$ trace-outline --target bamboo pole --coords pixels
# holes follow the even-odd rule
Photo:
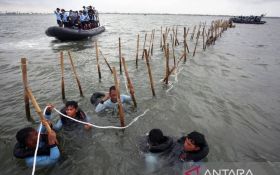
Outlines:
[[[176,59],[175,56],[175,51],[174,46],[175,48],[176,42],[175,37],[173,37],[172,48],[172,54],[174,62],[174,66],[176,61],[174,60]]]
[[[205,25],[204,25],[202,33],[203,41],[203,49],[205,52]]]
[[[35,110],[39,116],[41,121],[45,126],[49,134],[50,131],[51,133],[51,128],[48,123],[47,123],[45,118],[40,107],[39,106],[35,98],[32,93],[31,89],[27,87],[26,90],[27,94],[31,101],[35,109]]]
[[[79,79],[77,75],[76,70],[74,66],[74,65],[71,55],[70,51],[68,51],[69,58],[71,63],[72,69],[72,70],[74,73],[74,75],[76,79],[80,93],[80,97],[81,95],[83,98],[83,93]]]
[[[189,54],[189,50],[187,42],[187,38],[189,30],[189,26],[186,34],[186,47]]]
[[[139,48],[139,35],[138,33],[137,39],[137,43],[136,56],[136,68],[138,68],[138,62]]]
[[[155,92],[154,87],[153,79],[150,66],[148,56],[147,51],[145,48],[144,52],[147,66],[148,70],[149,77],[151,86],[151,88],[153,96],[155,96]]]
[[[154,28],[153,33],[152,43],[151,50],[151,57],[153,54],[153,46],[154,40],[155,30]]]
[[[160,48],[162,48],[162,35],[163,37],[162,29],[162,25],[161,28],[161,33],[160,37],[161,35],[160,40]]]
[[[196,24],[193,29],[193,32],[191,36],[191,39],[192,41],[195,33],[196,27]]]
[[[60,54],[60,58],[61,72],[61,88],[62,98],[64,101],[65,97],[65,91],[64,76],[64,62],[63,51],[61,51]]]
[[[164,78],[163,81],[164,82],[168,80],[168,78],[171,74],[176,68],[175,64],[173,67]]]
[[[121,59],[122,55],[121,50],[121,39],[119,36],[119,62],[120,70],[120,74],[122,74],[122,66]]]
[[[167,76],[165,83],[167,85],[168,85],[168,81],[169,67],[169,45],[167,42],[167,49],[166,62],[166,78]]]
[[[110,65],[107,60],[99,48],[99,51],[105,61],[106,64],[110,70],[113,75],[113,71]]]
[[[117,94],[117,99],[119,111],[119,114],[121,127],[124,127],[125,126],[124,121],[124,116],[125,118],[124,113],[124,112],[121,101],[120,97],[120,93],[118,79],[117,80],[116,70],[114,66],[113,68],[113,72],[115,85]]]
[[[130,94],[133,102],[134,104],[135,109],[137,106],[136,100],[134,94],[134,90],[133,85],[129,76],[126,64],[124,57],[122,57],[122,61],[125,73],[127,80],[128,85]]]
[[[185,63],[187,58],[186,57],[186,27],[184,27],[184,61]]]
[[[34,121],[34,118],[31,116],[30,109],[28,94],[27,94],[26,90],[28,86],[27,73],[27,69],[26,58],[21,58],[21,63],[22,75],[24,90],[24,96],[25,108],[26,116],[28,121]]]
[[[150,57],[151,46],[153,34],[151,34],[149,45],[148,54],[149,59]]]
[[[193,56],[195,56],[197,46],[200,34],[200,31],[199,31],[196,39],[195,50],[194,48]]]
[[[97,41],[95,42],[96,54],[97,68],[98,69],[99,81],[101,81],[101,77],[102,79],[101,74],[99,62],[99,57],[98,53],[99,53],[98,45]]]
[[[177,38],[178,30],[178,26],[176,26],[175,40],[175,46],[179,45],[178,36]]]
[[[183,57],[184,59],[185,54],[184,52],[177,62],[176,66],[177,68],[179,64],[182,59]]]
[[[145,35],[144,45],[143,46],[142,59],[144,59],[144,52],[146,43],[147,33]]]

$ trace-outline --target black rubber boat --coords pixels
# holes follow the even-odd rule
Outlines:
[[[101,33],[105,31],[105,27],[104,26],[100,26],[93,29],[87,30],[82,30],[67,28],[60,27],[56,26],[51,26],[53,27],[49,27],[45,32],[47,36],[54,37],[58,39],[58,40],[65,41],[80,40],[88,38],[96,35]]]
[[[229,20],[235,23],[251,24],[265,24],[266,22],[267,21],[263,21],[261,20],[264,15],[263,14],[260,16],[242,16],[230,18]]]

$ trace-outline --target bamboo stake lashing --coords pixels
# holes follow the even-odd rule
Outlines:
[[[104,60],[106,64],[110,70],[110,71],[113,75],[113,71],[109,63],[105,57],[100,49],[99,50],[99,51]]]
[[[76,79],[80,93],[80,96],[84,97],[83,96],[83,92],[81,86],[80,81],[77,75],[75,67],[72,59],[70,51],[68,51],[69,58],[72,68],[73,73],[74,71],[74,75]]]
[[[63,51],[61,51],[60,54],[60,59],[61,73],[61,88],[62,98],[64,101],[65,97],[65,91],[64,76],[64,62]]]
[[[125,73],[127,80],[129,90],[132,100],[134,104],[135,109],[137,106],[136,100],[134,94],[134,88],[131,80],[129,76],[126,64],[124,57],[122,57],[122,61]]]
[[[23,81],[24,93],[25,110],[26,116],[28,121],[34,121],[34,118],[31,117],[30,108],[28,95],[26,91],[27,87],[28,87],[27,72],[27,67],[26,58],[21,58],[21,62],[22,76]]]
[[[122,55],[121,50],[121,39],[119,36],[119,64],[120,70],[120,74],[122,74],[122,66],[121,59]]]
[[[154,87],[153,79],[150,66],[148,56],[146,48],[144,51],[146,62],[146,63],[148,70],[149,77],[151,86],[151,88],[153,96],[155,96],[155,92]]]
[[[96,54],[97,68],[98,69],[99,81],[101,81],[101,77],[102,79],[101,74],[99,62],[99,52],[98,45],[97,41],[95,42]]]
[[[138,68],[138,62],[139,48],[139,35],[138,33],[137,39],[137,43],[136,56],[136,68]]]
[[[121,127],[124,127],[125,125],[124,116],[125,118],[123,107],[121,102],[120,95],[119,83],[117,78],[116,71],[115,67],[113,67],[113,73],[115,86],[116,88],[117,98],[119,113]]]

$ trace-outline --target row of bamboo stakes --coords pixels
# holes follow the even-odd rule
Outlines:
[[[187,38],[190,28],[186,29],[184,26],[183,41],[183,52],[180,56],[176,62],[175,51],[175,47],[180,45],[178,38],[178,26],[172,28],[166,27],[164,32],[161,26],[160,49],[164,52],[165,62],[165,72],[163,81],[167,86],[169,81],[169,77],[172,73],[178,67],[180,62],[184,59],[184,64],[187,60],[187,56],[190,51],[187,42]],[[222,32],[224,32],[230,25],[229,21],[225,20],[216,20],[211,23],[210,27],[206,31],[206,23],[200,23],[198,27],[194,26],[193,31],[190,37],[190,40],[194,40],[195,34],[196,32],[196,38],[195,45],[193,53],[194,58],[197,49],[198,43],[200,36],[202,36],[203,47],[203,51],[205,51],[207,46],[214,44],[218,37],[221,37]],[[101,55],[113,76],[115,86],[116,86],[119,109],[119,114],[121,126],[125,126],[124,116],[124,112],[120,100],[120,95],[119,82],[116,71],[116,67],[111,67],[107,59],[99,48],[98,46],[98,42],[95,42],[96,62],[98,74],[99,82],[102,78],[101,71],[99,61],[99,54]],[[155,29],[151,32],[148,44],[148,50],[147,47],[147,39],[148,35],[146,32],[145,34],[142,53],[142,61],[145,58],[148,73],[152,94],[154,97],[156,96],[150,61],[153,54],[154,43],[155,33]],[[22,58],[21,60],[24,92],[25,109],[27,118],[30,121],[35,120],[31,117],[30,112],[29,100],[30,98],[37,112],[41,118],[39,107],[34,101],[31,91],[28,86],[27,79],[27,75],[26,58]],[[129,75],[125,60],[126,59],[122,56],[121,39],[119,36],[119,66],[120,74],[122,74],[122,68],[123,66],[128,85],[130,94],[135,108],[137,104],[134,94],[133,85]],[[62,99],[65,100],[64,68],[64,56],[63,52],[60,52],[61,80],[61,89]],[[80,96],[84,96],[80,81],[78,77],[76,69],[74,65],[71,53],[68,50],[68,54],[71,65],[72,70],[74,75],[80,92]],[[137,37],[136,50],[136,68],[138,68],[139,61],[139,57],[140,37],[138,33]],[[173,62],[173,66],[170,70],[170,53],[172,51]],[[172,49],[170,50],[169,40],[171,44]],[[168,39],[170,33],[170,40]]]

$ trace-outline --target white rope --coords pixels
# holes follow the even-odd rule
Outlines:
[[[96,128],[105,129],[123,129],[127,128],[133,124],[135,122],[141,117],[145,115],[149,110],[150,112],[150,109],[146,109],[143,114],[140,115],[136,117],[127,125],[123,127],[113,126],[102,126],[94,125],[94,124],[82,121],[76,119],[68,116],[62,113],[58,110],[55,107],[54,109],[55,111],[61,115],[67,118],[82,124],[89,125],[90,125]]]
[[[38,134],[37,140],[36,147],[35,151],[34,156],[33,162],[32,175],[34,175],[36,166],[37,153],[38,151],[40,139],[40,135],[42,128],[42,122],[40,122],[40,124]],[[45,113],[47,108],[44,109],[44,115]]]

